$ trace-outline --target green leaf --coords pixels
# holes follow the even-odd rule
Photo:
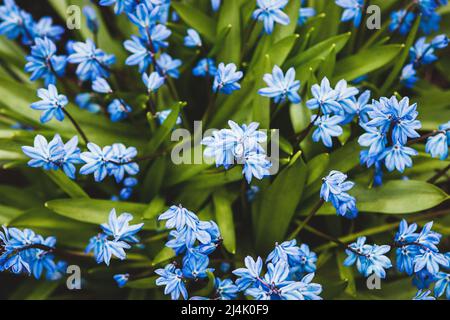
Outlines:
[[[68,177],[63,172],[59,170],[60,171],[44,171],[51,180],[57,185],[68,195],[72,198],[89,198],[88,194],[84,192],[84,190],[75,182]]]
[[[0,225],[8,225],[10,221],[21,215],[23,212],[22,210],[12,207],[1,205],[0,206]]]
[[[155,266],[163,262],[170,260],[175,257],[175,253],[174,250],[168,247],[164,247],[155,257],[152,261],[152,266]]]
[[[236,240],[235,229],[232,206],[232,202],[234,197],[232,199],[226,189],[221,189],[213,194],[213,198],[214,208],[216,220],[222,235],[223,241],[224,246],[230,253],[235,254],[236,250]]]
[[[315,157],[308,162],[307,165],[308,176],[306,185],[309,186],[318,180],[319,180],[327,175],[326,169],[328,168],[330,160],[330,155],[326,153],[324,153]]]
[[[172,2],[171,5],[177,12],[180,16],[188,25],[196,30],[208,40],[209,42],[214,43],[216,34],[216,24],[213,18],[210,17],[198,9],[190,5],[182,3],[176,2]]]
[[[219,172],[206,172],[192,178],[189,181],[187,188],[194,190],[197,189],[202,189],[216,187],[225,185],[234,182],[239,181],[243,179],[242,168],[238,166],[236,166],[231,169]]]
[[[336,66],[336,70],[334,78],[334,81],[338,81],[342,79],[349,81],[353,80],[363,75],[365,75],[382,67],[386,66],[396,58],[399,53],[404,47],[404,45],[383,45],[361,51],[354,55],[345,58],[339,61]]]
[[[356,289],[355,279],[353,269],[350,267],[344,266],[344,261],[346,257],[346,255],[344,251],[338,251],[337,254],[336,261],[341,279],[342,281],[347,282],[347,286],[346,287],[345,292],[354,297],[356,297],[357,292]]]
[[[211,295],[213,293],[215,285],[215,277],[213,273],[209,271],[207,271],[208,281],[207,286],[193,293],[193,296],[196,296],[207,297]]]
[[[59,214],[78,221],[94,224],[99,224],[106,223],[108,220],[109,214],[112,209],[116,209],[117,216],[124,212],[127,212],[132,214],[134,218],[132,223],[141,223],[143,218],[143,212],[147,209],[147,205],[143,204],[126,202],[120,202],[107,200],[85,199],[60,199],[58,200],[53,200],[49,201],[44,205],[48,208]],[[152,230],[156,229],[156,222],[152,221],[146,221],[143,229]]]
[[[256,239],[255,243],[260,252],[264,252],[273,246],[275,242],[279,242],[283,241],[289,225],[298,204],[302,196],[307,176],[307,169],[305,164],[301,158],[300,159],[300,152],[293,157],[289,166],[279,173],[271,185],[263,191],[260,197],[259,211],[255,216],[257,220],[254,222],[256,229]]]
[[[153,276],[151,277],[145,278],[129,281],[125,286],[125,287],[135,289],[150,289],[157,288],[156,281],[156,279],[159,277],[157,276]]]
[[[350,192],[357,200],[357,206],[360,211],[364,212],[368,212],[392,214],[405,214],[418,212],[432,208],[440,204],[449,199],[449,197],[444,191],[437,187],[424,181],[404,180],[393,180],[385,183],[381,186],[376,188],[368,189],[357,184]]]
[[[348,41],[351,35],[350,31],[349,33],[342,34],[328,39],[317,44],[305,51],[298,54],[286,62],[287,66],[292,66],[297,67],[306,63],[313,60],[320,58],[325,58],[327,54],[329,54],[331,48],[335,45],[336,54],[340,52],[344,47]]]
[[[283,10],[289,17],[290,21],[289,25],[284,26],[279,24],[276,24],[275,30],[273,34],[273,37],[275,41],[281,40],[282,39],[293,34],[294,33],[297,26],[297,22],[299,14],[299,11],[301,3],[300,1],[289,1],[289,2]]]
[[[217,25],[218,35],[222,32],[227,30],[231,24],[230,31],[225,38],[222,49],[218,54],[217,60],[226,63],[234,63],[239,65],[241,53],[241,30],[240,11],[239,0],[228,0],[223,3],[220,11]]]

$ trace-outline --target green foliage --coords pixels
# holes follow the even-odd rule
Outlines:
[[[441,55],[438,64],[428,65],[415,89],[406,89],[398,80],[410,48],[420,35],[418,18],[407,38],[390,34],[387,29],[389,10],[402,5],[400,0],[377,0],[372,2],[382,7],[384,27],[380,30],[357,29],[339,21],[341,12],[332,0],[310,1],[319,12],[303,25],[276,26],[274,34],[260,36],[261,22],[252,26],[251,13],[255,7],[250,0],[224,0],[220,12],[211,13],[208,1],[172,1],[172,7],[182,19],[179,23],[171,22],[170,54],[184,62],[182,76],[173,82],[174,93],[166,89],[158,91],[157,110],[172,109],[171,114],[161,126],[156,126],[154,117],[143,108],[147,98],[138,73],[124,64],[127,54],[121,43],[138,30],[125,19],[114,16],[110,8],[96,9],[100,19],[99,47],[117,56],[118,62],[112,70],[121,95],[135,110],[128,121],[112,123],[102,113],[93,114],[79,108],[73,102],[76,94],[87,91],[74,78],[59,88],[71,101],[67,108],[92,141],[101,146],[118,142],[137,148],[139,155],[149,157],[140,163],[139,183],[131,200],[127,202],[110,200],[121,188],[110,179],[99,185],[91,177],[79,176],[73,181],[60,172],[28,168],[20,146],[32,145],[36,133],[49,138],[58,132],[65,140],[78,133],[68,121],[39,124],[39,112],[29,108],[37,99],[36,89],[44,86],[42,82],[31,82],[23,69],[28,49],[13,41],[0,37],[0,224],[22,228],[30,228],[47,236],[54,235],[58,238],[57,246],[69,251],[85,269],[90,290],[85,296],[123,298],[145,292],[143,297],[162,298],[155,284],[154,270],[175,258],[174,251],[164,246],[169,233],[156,219],[168,206],[179,203],[200,215],[202,219],[216,221],[221,231],[224,249],[218,255],[234,266],[240,266],[245,256],[266,256],[276,242],[282,243],[318,202],[322,178],[332,170],[346,172],[357,185],[350,192],[356,199],[361,218],[352,223],[339,219],[331,205],[322,206],[313,221],[304,227],[297,237],[298,242],[307,243],[319,254],[317,280],[324,285],[324,298],[389,299],[411,298],[415,293],[409,278],[398,275],[383,282],[383,290],[374,292],[364,289],[364,281],[354,270],[341,266],[345,257],[341,247],[319,236],[317,229],[348,244],[361,235],[390,241],[401,218],[421,223],[434,219],[437,232],[450,236],[448,175],[435,183],[427,181],[450,163],[428,157],[423,151],[414,160],[414,167],[405,172],[406,179],[397,173],[385,174],[383,186],[373,187],[371,172],[359,165],[360,146],[356,140],[362,132],[355,120],[338,147],[327,149],[312,142],[310,133],[300,145],[294,137],[308,126],[312,113],[304,106],[310,95],[310,88],[326,76],[334,84],[341,79],[351,81],[367,74],[367,79],[356,85],[360,90],[371,89],[373,98],[396,93],[417,102],[422,131],[431,131],[450,118],[450,54]],[[169,154],[182,143],[169,141],[179,113],[183,119],[183,127],[191,131],[192,120],[199,120],[212,97],[210,84],[191,76],[191,69],[199,57],[214,57],[217,62],[235,62],[245,74],[239,91],[218,98],[215,111],[204,128],[225,128],[229,119],[243,124],[256,120],[263,129],[280,129],[280,169],[277,175],[251,183],[261,189],[251,204],[245,195],[249,188],[242,175],[242,168],[237,166],[226,171],[207,164],[173,164]],[[99,232],[99,225],[106,222],[111,209],[134,214],[134,223],[145,223],[140,235],[144,247],[131,250],[126,261],[114,261],[109,269],[95,265],[93,258],[83,253],[89,238]],[[257,94],[257,90],[265,86],[263,75],[271,72],[274,64],[286,69],[293,66],[301,85],[302,104],[286,105],[275,113],[270,100]],[[54,297],[62,282],[48,282],[17,278],[13,289],[0,295],[18,299],[45,299]],[[205,44],[202,52],[183,48],[181,44],[187,28],[198,30]],[[49,0],[45,4],[54,17],[65,18],[67,4],[83,4],[81,0]],[[138,273],[142,278],[130,281],[122,291],[116,288],[110,276],[118,272]],[[293,22],[297,20],[300,1],[291,0],[285,10]],[[82,40],[93,36],[85,26],[79,30],[67,31],[70,38]],[[441,9],[444,33],[450,34],[450,6]],[[213,291],[214,276],[210,273],[198,295],[207,295]],[[17,122],[30,127],[32,131],[13,128]],[[187,152],[193,155],[202,147],[192,145]],[[108,272],[107,280],[100,274]]]

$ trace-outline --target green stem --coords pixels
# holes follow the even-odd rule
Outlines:
[[[77,131],[81,136],[85,143],[86,144],[90,143],[89,142],[89,140],[84,132],[76,121],[71,115],[64,107],[63,109],[62,109],[64,113],[69,119],[72,123]]]
[[[325,203],[324,199],[321,199],[314,207],[306,218],[301,222],[299,222],[299,224],[297,228],[292,233],[289,237],[290,240],[294,239],[299,233],[308,223],[315,215],[324,204]]]

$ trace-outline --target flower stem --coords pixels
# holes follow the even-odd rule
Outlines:
[[[299,233],[315,215],[323,205],[324,205],[325,201],[324,199],[321,199],[314,207],[306,218],[301,223],[300,221],[298,226],[292,233],[289,237],[290,240],[294,239]]]
[[[430,137],[434,136],[441,133],[446,133],[446,130],[435,130],[427,134],[421,136],[421,137],[408,141],[408,143],[406,144],[410,145],[418,143],[423,141],[429,138]]]
[[[90,143],[89,142],[89,140],[84,132],[76,121],[71,115],[64,107],[63,109],[62,109],[64,113],[69,119],[71,121],[75,128],[81,136],[85,143],[86,144]]]
[[[202,119],[202,120],[205,124],[208,120],[214,108],[215,103],[218,97],[218,95],[219,89],[217,89],[214,94],[210,100],[209,104]]]
[[[307,128],[303,130],[300,134],[296,136],[296,140],[297,144],[299,144],[308,136],[316,121],[318,120],[322,113],[320,106],[316,115],[316,116],[310,123]]]
[[[431,178],[426,182],[431,183],[433,184],[438,181],[438,179],[445,175],[450,169],[450,165],[448,165],[448,166],[444,168],[438,172]]]

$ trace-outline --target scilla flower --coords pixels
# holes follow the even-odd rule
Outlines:
[[[107,110],[110,115],[110,118],[112,122],[117,122],[122,120],[128,117],[128,114],[132,111],[131,107],[127,104],[121,99],[115,99],[108,105]]]
[[[56,83],[56,77],[61,77],[64,75],[67,62],[66,56],[60,56],[56,55],[56,46],[49,38],[35,38],[35,44],[31,49],[31,55],[27,56],[27,63],[25,66],[25,71],[31,73],[30,80],[34,81],[38,79],[43,78],[45,81],[46,86]]]
[[[115,209],[112,209],[109,215],[109,222],[101,225],[103,232],[91,238],[85,251],[86,253],[93,252],[95,258],[98,264],[103,262],[108,266],[110,263],[110,259],[114,256],[122,260],[126,259],[125,249],[130,249],[132,244],[137,243],[136,233],[140,231],[144,223],[130,226],[129,223],[133,218],[131,214],[127,213],[123,213],[118,218],[116,215]]]
[[[40,119],[41,123],[45,123],[49,121],[54,117],[59,121],[64,121],[64,115],[63,108],[68,104],[68,100],[66,96],[58,93],[57,89],[54,85],[50,84],[47,89],[39,89],[37,93],[38,97],[42,99],[41,101],[33,103],[31,106],[32,109],[37,110],[43,111]]]
[[[179,77],[180,73],[178,69],[182,64],[182,61],[178,59],[174,59],[169,55],[165,53],[164,53],[158,58],[157,62],[158,72],[162,75],[160,76],[168,77],[166,76],[171,77],[176,79]]]
[[[193,69],[192,72],[194,76],[200,77],[204,77],[208,76],[215,77],[217,70],[214,59],[210,58],[203,58],[205,59],[201,59]]]
[[[152,57],[154,53],[152,53],[146,41],[139,37],[135,36],[131,36],[131,40],[127,40],[124,42],[124,46],[127,51],[131,52],[131,55],[126,59],[125,63],[130,66],[137,65],[139,66],[139,72],[142,73],[146,71],[152,62]]]
[[[128,283],[130,276],[129,274],[117,274],[113,276],[113,278],[117,283],[118,287],[121,288],[125,286]]]
[[[154,272],[160,276],[156,281],[156,285],[161,286],[165,286],[164,294],[170,294],[172,300],[178,300],[181,295],[184,299],[188,299],[188,293],[186,287],[184,283],[184,278],[183,274],[181,270],[176,268],[173,264],[169,264],[163,269],[158,269]]]
[[[142,76],[142,79],[147,89],[148,93],[153,93],[157,91],[164,83],[165,79],[158,74],[157,72],[154,72],[149,75],[148,76],[145,72]]]
[[[323,182],[320,193],[320,197],[327,202],[331,202],[335,208],[338,215],[345,217],[349,219],[353,219],[357,217],[358,211],[356,205],[356,199],[346,192],[353,188],[354,183],[350,181],[346,181],[347,177],[348,176],[338,171],[333,170],[327,177],[323,178]]]
[[[238,287],[234,284],[232,280],[228,279],[221,280],[220,278],[215,278],[215,286],[216,296],[217,296],[222,300],[231,300],[236,299],[239,292],[239,291]]]
[[[221,0],[211,0],[211,6],[213,10],[214,11],[218,11],[219,9],[221,4]]]
[[[416,75],[417,75],[417,73],[415,69],[413,64],[407,64],[402,70],[402,75],[401,73],[400,81],[408,88],[412,88],[419,79]]]
[[[417,151],[409,147],[402,145],[398,143],[393,146],[388,148],[380,155],[380,159],[385,159],[385,163],[386,167],[389,171],[397,170],[400,172],[404,172],[405,168],[409,168],[412,167],[412,161],[411,156],[419,155]]]
[[[196,30],[192,29],[188,29],[187,32],[187,36],[184,37],[184,45],[187,47],[191,48],[200,47],[202,46],[202,42],[200,36]]]
[[[364,6],[364,0],[335,0],[336,4],[344,9],[344,11],[341,18],[341,21],[345,21],[344,22],[353,20],[353,25],[358,28],[361,23],[362,17],[362,10]]]
[[[87,25],[90,31],[95,34],[98,33],[99,29],[99,24],[96,12],[91,6],[85,6],[82,11],[83,11],[84,16],[86,17]]]
[[[216,75],[214,79],[213,88],[214,92],[220,92],[225,94],[229,94],[236,90],[239,90],[241,86],[238,82],[243,76],[243,73],[240,71],[236,71],[237,69],[236,64],[232,63],[225,65],[224,63],[220,63],[218,67]]]
[[[300,103],[301,99],[298,93],[300,86],[300,81],[295,79],[295,72],[294,68],[290,68],[286,73],[286,75],[284,75],[282,70],[276,65],[273,68],[272,74],[264,74],[264,80],[269,87],[261,89],[257,92],[261,95],[264,96],[275,99],[273,100],[277,103],[284,101],[288,99],[293,103],[297,104]]]
[[[127,4],[128,0],[100,0],[99,5],[104,6],[109,6],[114,5],[114,10],[116,14],[120,14],[125,10],[127,9]]]
[[[264,29],[267,34],[271,34],[273,31],[275,22],[283,25],[288,25],[290,21],[289,16],[281,10],[288,4],[288,0],[257,0],[257,4],[258,8],[254,11],[252,17],[256,20],[263,21]]]
[[[439,126],[439,131],[436,135],[432,136],[427,139],[425,151],[431,154],[432,157],[437,158],[443,160],[447,159],[449,150],[450,142],[450,121],[445,124]]]
[[[338,137],[343,133],[343,129],[340,125],[344,118],[340,116],[333,116],[325,115],[317,118],[317,115],[311,116],[311,120],[317,128],[313,133],[312,138],[314,142],[322,141],[325,146],[330,148],[333,146],[332,137]]]
[[[398,10],[400,11],[395,11],[391,13],[391,22],[389,26],[389,31],[392,32],[398,31],[402,36],[407,35],[411,28],[415,18],[415,14],[412,12],[405,10]]]
[[[331,88],[329,80],[325,76],[322,80],[320,85],[316,84],[312,86],[311,90],[313,98],[312,98],[306,102],[306,106],[310,109],[316,109],[320,108],[323,114],[338,113],[341,111],[341,106],[337,100],[339,93]]]
[[[173,111],[170,109],[166,109],[168,110],[158,111],[155,115],[158,121],[159,125],[162,125],[167,118],[171,113]],[[178,116],[175,124],[177,125],[181,125],[182,123],[182,118],[179,116]]]
[[[91,39],[87,39],[85,43],[79,42],[74,43],[73,48],[74,52],[68,58],[68,62],[74,64],[78,64],[76,72],[81,81],[94,80],[99,77],[108,78],[110,73],[109,70],[110,66],[115,63],[115,56],[106,54],[105,52],[97,48],[95,44]]]
[[[299,13],[298,24],[300,26],[304,25],[307,20],[312,17],[316,15],[316,10],[313,8],[307,7],[302,7],[299,9]],[[302,1],[302,6],[303,6],[303,2],[305,1]]]

